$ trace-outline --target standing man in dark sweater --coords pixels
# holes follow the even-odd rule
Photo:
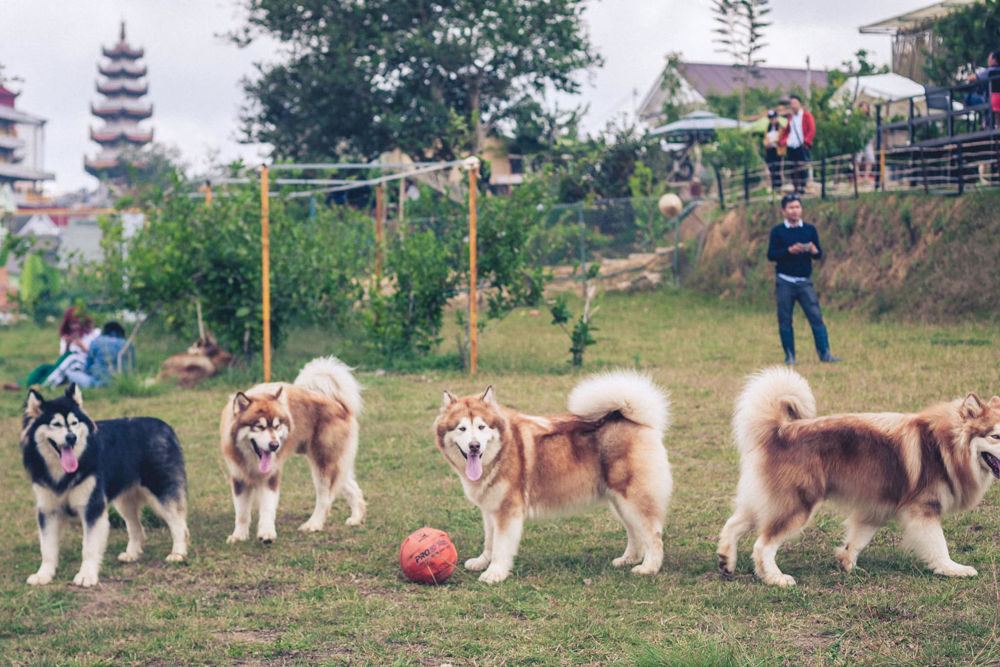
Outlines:
[[[794,334],[792,318],[795,301],[799,301],[811,326],[818,355],[821,362],[838,362],[842,360],[831,354],[827,331],[810,277],[812,269],[812,261],[823,258],[818,235],[815,226],[802,222],[802,204],[798,194],[787,194],[780,200],[785,221],[771,229],[767,259],[776,262],[776,296],[779,333],[785,354],[785,364],[795,364]]]

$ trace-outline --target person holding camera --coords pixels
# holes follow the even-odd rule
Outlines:
[[[784,221],[771,229],[767,256],[768,260],[776,263],[776,296],[779,333],[787,365],[796,364],[794,340],[793,313],[795,302],[799,302],[811,326],[816,349],[821,362],[838,362],[842,360],[832,355],[827,331],[811,279],[812,261],[821,259],[823,255],[816,227],[802,220],[802,204],[799,195],[791,193],[782,197],[781,204]]]

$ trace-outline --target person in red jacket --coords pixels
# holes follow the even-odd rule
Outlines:
[[[815,138],[815,120],[812,114],[804,108],[801,97],[793,94],[788,97],[787,114],[788,122],[779,136],[779,145],[786,147],[787,151],[785,160],[792,165],[793,172],[792,179],[795,193],[800,194],[804,193],[807,176],[807,164],[811,158],[810,152]]]

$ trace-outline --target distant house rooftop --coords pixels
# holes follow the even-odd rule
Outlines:
[[[891,35],[893,39],[891,68],[893,72],[914,80],[923,85],[930,83],[930,79],[925,69],[928,62],[927,54],[933,54],[940,47],[939,40],[934,34],[933,29],[936,21],[955,11],[963,9],[980,0],[943,0],[930,5],[867,25],[859,27],[860,33]]]
[[[692,104],[704,104],[709,94],[725,95],[737,90],[742,83],[742,71],[730,64],[684,62],[678,67],[682,78],[680,95],[684,102]],[[750,86],[756,88],[778,89],[787,92],[797,88],[807,92],[811,86],[825,87],[827,83],[827,72],[823,70],[811,70],[781,67],[758,67],[758,76],[750,77]],[[639,118],[648,123],[656,124],[666,99],[666,91],[659,86],[664,76],[662,70],[640,104]]]
[[[958,9],[981,0],[945,0],[880,21],[858,28],[862,34],[886,34],[893,35],[926,29],[930,23]]]

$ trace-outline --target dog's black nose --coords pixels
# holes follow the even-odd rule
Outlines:
[[[269,443],[269,447],[272,452],[277,451],[280,446],[280,443],[276,441],[272,441]]]
[[[77,436],[71,432],[66,435],[65,439],[65,443],[70,446],[73,446],[77,440]]]
[[[469,453],[477,456],[480,452],[480,447],[481,447],[479,443],[474,441],[469,444]]]

